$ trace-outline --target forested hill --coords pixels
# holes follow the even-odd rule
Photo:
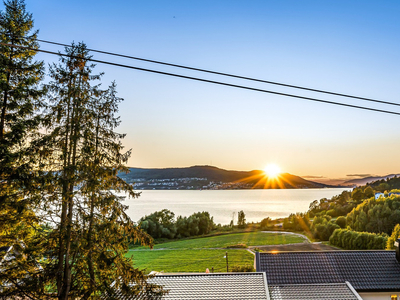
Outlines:
[[[193,167],[181,168],[149,169],[135,168],[130,168],[130,174],[119,174],[120,177],[129,183],[135,183],[136,187],[142,189],[243,189],[256,188],[260,189],[267,188],[318,188],[329,187],[326,185],[306,180],[300,177],[286,173],[280,174],[278,180],[266,177],[265,173],[259,170],[249,171],[234,171],[226,170],[211,166],[191,166]]]
[[[360,186],[365,185],[368,183],[370,183],[382,180],[389,179],[390,179],[397,176],[397,177],[400,176],[400,174],[392,174],[384,176],[368,177],[350,180],[343,182],[343,185],[353,185]]]

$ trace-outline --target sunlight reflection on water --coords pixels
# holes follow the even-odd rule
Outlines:
[[[255,190],[172,190],[143,190],[140,197],[136,199],[128,198],[123,203],[129,206],[128,214],[133,221],[137,221],[143,216],[164,209],[168,209],[176,214],[175,215],[189,216],[195,212],[204,211],[208,211],[214,218],[215,223],[227,224],[231,221],[233,212],[235,214],[234,221],[237,222],[237,212],[241,210],[245,212],[247,222],[258,222],[267,217],[276,218],[288,216],[290,213],[303,212],[307,211],[310,203],[315,200],[323,198],[330,198],[341,193],[343,191],[352,189],[336,188],[327,188],[325,189],[285,189]]]

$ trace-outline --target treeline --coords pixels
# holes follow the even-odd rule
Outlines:
[[[376,191],[383,192],[396,189],[400,189],[400,177],[397,176],[397,175],[393,177],[393,178],[385,180],[386,179],[379,180],[372,183],[369,185]]]
[[[360,231],[364,231],[376,233],[382,233],[391,234],[392,231],[395,225],[400,222],[400,197],[393,195],[392,196],[383,198],[381,197],[377,199],[373,198],[366,200],[350,212],[347,216],[347,225],[350,226],[353,230]]]
[[[142,217],[139,222],[141,229],[143,230],[156,239],[165,238],[170,239],[187,237],[207,234],[217,228],[212,218],[208,212],[197,212],[188,217],[178,216],[175,221],[175,214],[165,208],[164,210],[155,212],[147,216]]]
[[[248,228],[264,230],[273,227],[270,218],[263,219],[260,226],[254,226],[255,224],[246,223],[246,216],[243,210],[239,211],[237,215],[237,226],[232,218],[230,224],[223,225],[214,223],[213,217],[206,211],[194,213],[188,217],[184,216],[178,216],[175,220],[175,213],[167,209],[163,209],[141,218],[138,223],[141,229],[155,239],[176,239],[203,235],[211,233],[213,231],[225,232],[234,230],[235,228],[240,229]]]

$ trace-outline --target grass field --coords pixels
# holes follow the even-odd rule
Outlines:
[[[214,272],[226,272],[226,259],[224,258],[226,250],[203,249],[199,250],[164,250],[142,251],[130,251],[128,255],[133,255],[135,266],[141,269],[145,268],[148,272],[152,271],[177,272],[205,272],[207,267],[211,271],[212,266],[214,268]],[[245,250],[227,250],[229,266],[238,266],[249,265],[253,266],[254,262],[254,255]]]
[[[277,233],[251,232],[246,233],[238,233],[201,238],[181,240],[157,244],[153,250],[143,247],[139,247],[132,249],[128,252],[127,256],[133,256],[135,266],[141,269],[146,269],[148,272],[153,271],[176,272],[205,272],[206,268],[211,269],[213,266],[215,272],[226,272],[226,264],[225,253],[228,252],[228,262],[230,267],[237,266],[254,265],[254,256],[245,249],[238,250],[236,249],[211,249],[214,248],[224,248],[238,244],[245,244],[249,246],[274,245],[283,244],[302,243],[304,239],[296,235]]]
[[[263,232],[257,231],[258,232],[253,232],[229,234],[209,237],[192,239],[181,240],[163,243],[155,245],[154,249],[182,249],[225,248],[234,245],[241,244],[245,244],[248,246],[271,245],[299,243],[303,242],[305,240],[299,236],[288,234]],[[137,249],[142,249],[145,247],[140,247]]]

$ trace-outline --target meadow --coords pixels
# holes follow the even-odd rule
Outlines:
[[[164,250],[142,251],[130,251],[129,255],[133,254],[135,267],[142,269],[146,269],[146,271],[173,272],[205,272],[208,267],[210,271],[214,268],[214,272],[226,272],[226,252],[228,252],[228,258],[229,266],[243,266],[248,265],[253,266],[254,262],[254,255],[246,250],[233,250],[211,249],[186,250],[181,249],[179,250]]]
[[[156,244],[153,250],[143,247],[132,248],[126,256],[133,257],[135,266],[141,269],[146,269],[149,273],[150,271],[177,272],[205,272],[207,267],[210,271],[213,267],[215,272],[226,272],[226,261],[225,254],[228,253],[228,257],[229,271],[234,266],[254,266],[254,255],[245,249],[227,249],[230,247],[241,244],[248,246],[275,245],[282,244],[302,243],[305,240],[301,237],[290,234],[261,232],[256,232],[238,233],[175,241]]]

